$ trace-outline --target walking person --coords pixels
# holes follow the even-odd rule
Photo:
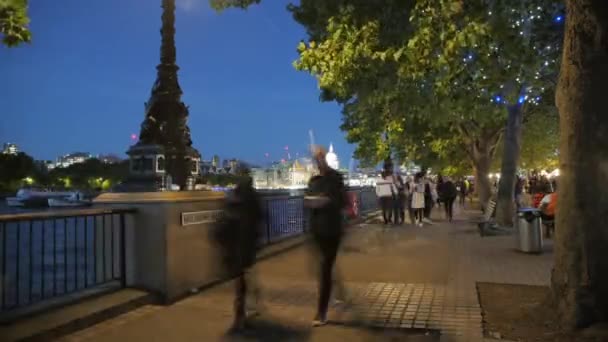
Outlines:
[[[423,221],[429,224],[433,224],[431,217],[432,210],[437,200],[437,190],[433,182],[427,178],[424,178],[424,191],[425,199],[424,216]]]
[[[313,155],[320,174],[312,178],[309,183],[309,187],[305,199],[305,204],[310,210],[310,220],[312,239],[320,254],[319,295],[318,299],[317,312],[312,323],[314,327],[327,324],[327,314],[332,287],[332,272],[343,233],[342,211],[346,205],[346,193],[342,175],[335,170],[329,167],[325,159],[326,151],[318,146],[314,151]]]
[[[458,181],[457,185],[458,197],[460,206],[464,209],[466,201],[466,191],[467,191],[465,183],[463,179],[462,179]]]
[[[407,202],[407,191],[405,183],[401,175],[395,173],[394,178],[394,182],[396,189],[397,194],[394,203],[394,210],[395,224],[403,224],[405,219],[405,209],[407,205],[406,200]]]
[[[411,186],[412,192],[412,209],[414,213],[414,224],[415,224],[421,227],[423,226],[424,211],[425,205],[425,186],[422,173],[418,173],[415,177],[413,182]]]
[[[228,195],[223,217],[215,232],[215,240],[219,245],[223,256],[224,266],[229,275],[236,275],[235,286],[234,313],[234,320],[231,331],[237,332],[246,328],[246,299],[249,285],[251,285],[250,276],[255,262],[259,237],[259,231],[263,217],[263,212],[258,195],[253,186],[253,181],[249,174],[249,169],[243,165],[238,172],[241,179],[232,193]],[[259,290],[256,285],[255,289],[256,305],[259,298]]]
[[[447,178],[442,185],[441,194],[443,198],[442,202],[444,203],[445,209],[446,217],[449,222],[452,222],[453,218],[453,208],[455,200],[458,195],[458,190],[457,192],[456,185],[450,180],[452,179]]]
[[[414,182],[412,178],[408,176],[405,183],[406,199],[406,208],[408,212],[409,216],[409,220],[410,224],[415,224],[415,213],[413,207],[412,208],[413,196]]]
[[[439,203],[444,203],[444,207],[446,214],[445,218],[448,219],[447,211],[447,207],[445,207],[445,186],[447,178],[443,179],[445,178],[441,175],[438,175],[437,188],[437,192],[438,198],[437,203],[438,201],[438,206],[440,207]]]
[[[524,181],[522,177],[521,176],[517,176],[517,177],[515,185],[514,197],[515,195],[514,201],[515,199],[516,208],[519,209],[522,207],[522,198],[524,185]]]
[[[444,201],[443,200],[442,190],[444,183],[444,178],[440,173],[437,178],[436,189],[437,196],[437,200],[436,202],[439,209]]]
[[[397,213],[393,215],[394,207],[394,203],[397,193],[396,187],[395,186],[393,174],[390,166],[385,163],[385,166],[380,178],[376,184],[376,193],[381,205],[382,213],[385,226],[386,225],[392,222],[394,217],[397,222]]]

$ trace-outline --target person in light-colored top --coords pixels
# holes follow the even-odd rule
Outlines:
[[[394,181],[393,175],[391,171],[385,169],[382,174],[381,178],[377,181],[376,186],[376,193],[379,199],[382,210],[384,222],[386,224],[392,223],[394,202],[397,191]],[[395,212],[395,219],[397,215]]]
[[[553,221],[555,218],[557,201],[558,199],[556,191],[546,195],[541,201],[539,205],[539,209],[541,210],[541,216],[544,221]]]
[[[411,206],[414,213],[415,224],[422,227],[423,223],[425,203],[425,185],[422,173],[417,173],[414,180],[410,187],[412,194],[412,202]]]

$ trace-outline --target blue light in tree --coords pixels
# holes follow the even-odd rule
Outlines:
[[[560,23],[563,22],[564,17],[562,16],[564,15],[559,15],[555,17],[554,20],[556,23]]]
[[[525,98],[524,96],[520,96],[518,100],[519,105],[520,104],[523,104],[525,102]]]
[[[538,102],[542,99],[540,98],[542,97],[538,96],[534,99]]]
[[[502,97],[498,95],[494,97],[494,99],[496,103],[501,103],[502,101]]]

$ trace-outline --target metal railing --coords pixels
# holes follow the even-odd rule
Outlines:
[[[263,196],[262,199],[265,212],[265,225],[263,229],[260,243],[263,245],[272,243],[285,238],[305,233],[308,229],[308,212],[304,206],[304,195],[291,196],[285,195],[283,196]],[[355,216],[361,217],[378,208],[378,203],[374,187],[363,187],[361,188],[352,188],[348,189],[350,205],[354,205],[356,208]]]
[[[351,192],[355,192],[357,195],[358,202],[357,202],[359,210],[358,214],[361,216],[369,213],[378,209],[378,199],[376,195],[375,188],[373,187],[363,187],[361,188],[355,188],[348,191]]]
[[[133,213],[134,209],[87,209],[46,212],[0,215],[0,314],[41,302],[112,282],[124,287],[126,278],[125,237],[125,215]]]
[[[271,196],[262,198],[263,202],[263,207],[265,211],[265,218],[264,222],[265,226],[262,232],[261,241],[262,244],[268,244],[284,238],[300,234],[306,231],[306,217],[304,205],[304,196]]]
[[[105,285],[125,287],[126,283],[125,219],[128,214],[134,213],[136,209],[108,209],[100,208],[0,215],[0,317],[45,301]],[[260,242],[263,246],[286,238],[302,234],[308,230],[308,212],[305,208],[303,195],[267,195],[262,197],[266,218]],[[350,204],[356,208],[355,215],[362,216],[377,208],[377,199],[373,188],[352,188],[348,190]]]

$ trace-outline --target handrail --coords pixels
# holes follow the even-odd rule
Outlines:
[[[11,222],[29,220],[40,220],[58,218],[62,218],[86,216],[112,214],[134,213],[138,210],[135,208],[95,208],[91,209],[63,210],[51,211],[47,211],[27,213],[5,214],[0,214],[0,222]]]
[[[277,199],[282,199],[286,200],[295,199],[299,199],[304,198],[304,195],[265,195],[263,194],[259,197],[264,200]]]

